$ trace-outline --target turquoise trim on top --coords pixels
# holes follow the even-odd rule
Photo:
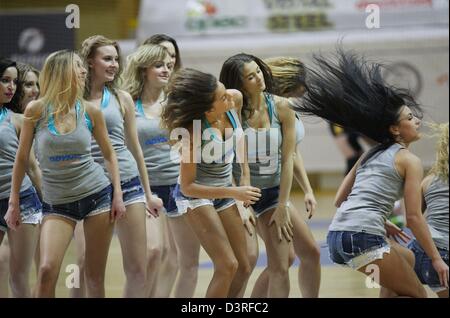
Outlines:
[[[107,87],[104,87],[103,92],[103,94],[101,102],[101,108],[104,109],[109,105],[110,100],[111,96],[111,92],[109,91]]]
[[[140,98],[138,99],[137,99],[135,103],[137,111],[142,115],[145,117],[145,114],[143,108],[142,102]]]
[[[232,125],[233,129],[234,129],[238,128],[237,124],[233,116],[230,111],[227,111],[226,113]],[[212,133],[212,137],[218,141],[221,142],[225,141],[220,139],[219,139],[214,132],[213,130]],[[212,128],[209,122],[205,116],[205,124],[207,128]]]
[[[91,133],[93,132],[93,125],[90,117],[88,113],[87,112],[86,110],[84,113],[84,115],[86,124],[88,128]]]
[[[271,125],[272,123],[274,109],[273,111],[274,104],[273,106],[273,99],[269,97],[271,96],[269,94],[265,93],[264,95],[265,99],[268,109],[269,117]]]
[[[0,108],[0,124],[6,117],[8,112],[6,108],[7,107],[2,106],[4,107]]]
[[[54,118],[53,114],[50,114],[48,121],[48,126],[47,124],[49,131],[54,135],[58,135],[56,136],[62,135],[57,130],[55,126]],[[75,105],[76,113],[76,121],[78,121],[78,117],[80,110],[81,105],[80,101],[77,100]],[[92,133],[92,123],[89,117],[86,117],[86,113],[87,114],[85,111],[85,117],[86,123],[91,131]],[[76,129],[75,127],[74,131]],[[70,134],[73,132],[69,133]]]

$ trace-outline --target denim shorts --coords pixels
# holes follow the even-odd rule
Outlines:
[[[42,217],[42,205],[34,187],[30,187],[19,194],[19,201],[21,220],[23,224],[40,224]],[[9,203],[9,197],[4,199],[0,200],[0,231],[6,232],[7,228],[6,222],[4,218],[8,209]]]
[[[174,216],[178,216],[178,212],[176,203],[174,198],[173,195],[174,189],[175,191],[176,184],[172,184],[174,185],[160,186],[153,186],[151,187],[153,194],[159,198],[163,201],[164,212],[167,216],[171,217]]]
[[[414,239],[408,244],[408,248],[414,253],[415,257],[415,267],[414,269],[419,279],[422,283],[427,285],[436,293],[447,289],[445,287],[441,286],[438,274],[433,267],[431,260],[426,254],[417,241]],[[449,265],[449,251],[439,248],[438,249],[439,253],[446,264]]]
[[[336,264],[348,266],[356,270],[369,264],[378,259],[382,259],[384,253],[390,253],[390,246],[385,237],[362,232],[346,231],[329,231],[327,237],[327,241],[330,259]]]
[[[123,195],[123,201],[125,206],[127,206],[136,203],[145,203],[145,196],[142,185],[138,176],[135,177],[126,181],[122,181],[121,184],[122,191]]]
[[[88,217],[107,212],[110,212],[111,208],[113,193],[111,184],[102,190],[77,201],[69,203],[53,205],[43,202],[43,213],[44,217],[48,215],[58,215],[67,218],[76,222]]]
[[[209,205],[215,208],[216,212],[220,212],[236,204],[235,200],[230,198],[220,199],[206,199],[192,198],[184,196],[181,191],[179,183],[177,184],[173,192],[173,196],[174,196],[178,211],[177,215],[171,215],[174,216],[179,216],[185,214],[189,209],[193,210],[199,207]]]
[[[276,207],[277,207],[278,203],[280,187],[276,186],[271,188],[261,189],[261,196],[259,200],[255,204],[251,205],[255,213],[256,217],[260,216],[264,213]]]

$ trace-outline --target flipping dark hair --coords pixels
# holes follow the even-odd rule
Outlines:
[[[17,67],[16,62],[6,58],[0,57],[0,77],[3,76],[3,75],[7,68],[12,67],[16,68],[19,79],[19,71]],[[9,103],[4,104],[3,106],[9,109],[14,112],[18,113],[22,112],[20,110],[20,105],[17,105],[15,96],[16,97],[19,93],[20,95],[20,90],[19,85],[16,85],[16,90],[14,95],[12,99]]]
[[[421,109],[409,91],[389,85],[384,80],[381,73],[383,67],[379,64],[369,62],[363,57],[351,52],[346,52],[340,46],[336,53],[326,58],[321,55],[314,55],[313,67],[308,69],[307,92],[300,103],[293,106],[294,110],[309,115],[316,115],[328,121],[358,132],[381,144],[372,149],[366,157],[364,161],[379,151],[386,149],[395,142],[395,138],[390,132],[389,127],[398,123],[400,112],[404,106],[408,106],[419,118],[422,114]]]
[[[237,89],[243,94],[243,105],[242,109],[243,121],[251,117],[252,117],[254,111],[249,104],[248,97],[243,90],[243,71],[244,65],[253,61],[258,65],[263,74],[267,92],[273,93],[273,80],[271,71],[267,64],[257,57],[246,53],[241,53],[228,58],[223,65],[220,74],[219,80],[224,84],[227,89]]]
[[[212,109],[215,98],[217,86],[217,80],[213,75],[199,71],[194,69],[186,68],[175,73],[168,86],[167,100],[167,104],[163,109],[161,116],[162,127],[166,128],[170,131],[180,127],[188,129],[192,126],[194,120],[201,120],[206,112]]]

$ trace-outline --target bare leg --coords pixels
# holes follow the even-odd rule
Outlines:
[[[9,277],[9,244],[7,240],[4,240],[3,243],[0,243],[0,298],[8,298],[9,296],[9,283],[8,285]],[[2,241],[4,236],[4,232],[0,231],[0,242]]]
[[[76,225],[74,233],[74,239],[77,261],[76,259],[79,270],[80,276],[80,281],[79,288],[72,288],[70,291],[70,298],[86,298],[85,273],[85,242],[83,221],[79,221]]]
[[[252,291],[251,298],[267,298],[268,296],[269,273],[267,268],[265,268],[261,273],[258,278],[256,282]],[[289,249],[289,268],[291,267],[295,260],[295,254],[293,245],[291,245]]]
[[[258,239],[257,234],[256,227],[252,226],[252,235],[250,235],[246,230],[245,233],[247,245],[247,253],[250,265],[251,271],[252,272],[256,266],[259,254]],[[246,288],[248,283],[248,279],[239,292],[237,296],[241,298],[244,297]],[[268,278],[267,281],[268,283]],[[267,291],[267,286],[266,289]]]
[[[231,285],[228,297],[236,298],[243,288],[247,283],[253,269],[250,265],[248,252],[246,238],[246,231],[243,225],[242,220],[236,205],[234,205],[218,213],[235,256],[238,262],[238,268]]]
[[[45,297],[43,298],[55,297],[55,289],[59,274],[61,265],[66,251],[72,238],[75,226],[75,222],[63,217],[51,215],[44,217],[41,227],[40,240],[40,265],[36,290],[36,297]]]
[[[291,220],[294,226],[293,231],[294,235],[293,242],[295,253],[300,258],[300,264],[298,272],[298,281],[301,293],[304,298],[317,298],[319,295],[320,282],[321,278],[320,255],[320,250],[309,228],[296,209],[295,209],[291,203],[290,210]]]
[[[162,223],[162,233],[161,231],[162,239],[162,264],[159,271],[158,276],[158,287],[156,293],[156,297],[162,298],[166,298],[170,296],[172,290],[177,276],[178,270],[177,251],[172,230],[169,223],[168,218],[164,213],[161,213],[159,217]]]
[[[10,245],[10,284],[13,298],[27,298],[31,297],[31,290],[29,280],[29,275],[31,268],[34,254],[36,249],[37,235],[37,229],[36,225],[28,224],[21,224],[16,231],[8,230],[8,237]]]
[[[124,217],[117,221],[117,232],[121,247],[122,252],[122,256],[126,278],[126,283],[123,296],[127,298],[134,297],[145,297],[146,266],[146,254],[142,252],[146,250],[146,244],[145,207],[143,203],[136,203],[126,207],[126,213]]]
[[[224,298],[229,295],[230,287],[238,267],[238,262],[234,254],[226,233],[221,221],[214,207],[210,206],[203,206],[190,210],[181,217],[185,218],[195,233],[206,252],[210,257],[214,265],[214,273],[211,281],[207,289],[206,298]]]
[[[193,297],[196,288],[198,276],[199,257],[200,247],[200,243],[196,235],[183,217],[168,218],[169,226],[173,234],[177,250],[179,269],[179,276],[175,286],[174,297],[179,298],[189,298]]]
[[[437,293],[438,297],[441,298],[449,298],[449,291],[448,289]]]
[[[161,236],[160,232],[162,227],[159,217],[157,218],[146,216],[147,254],[147,263],[146,268],[147,272],[146,279],[146,297],[154,297],[154,293],[156,289],[159,269],[161,265],[161,251],[162,247]]]
[[[85,259],[85,276],[86,280],[87,296],[91,298],[96,298],[105,297],[105,289],[104,285],[106,264],[114,225],[110,220],[110,213],[102,213],[84,219],[84,229],[86,246]]]
[[[380,281],[379,285],[388,289],[400,297],[409,297],[426,298],[427,294],[425,289],[419,280],[413,269],[406,259],[402,256],[405,252],[404,250],[409,251],[404,246],[392,244],[390,254],[384,254],[383,259],[377,260],[370,264],[378,265]],[[372,271],[366,271],[367,265],[357,270],[367,275],[372,273]]]
[[[35,267],[36,277],[38,277],[38,275],[40,264],[40,240],[41,224],[38,224],[36,230],[36,248],[34,254],[34,263]],[[37,289],[36,291],[37,286],[35,284],[32,288],[32,297],[35,298],[37,293]]]
[[[268,297],[273,298],[279,297],[286,298],[289,296],[290,287],[289,276],[289,254],[290,244],[285,240],[279,241],[275,225],[271,226],[268,225],[274,210],[274,209],[266,212],[258,218],[257,222],[258,230],[265,243],[267,255],[269,279],[268,290]]]

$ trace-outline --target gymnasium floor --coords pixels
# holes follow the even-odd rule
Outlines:
[[[318,209],[314,217],[308,223],[316,240],[321,248],[322,279],[320,293],[320,297],[329,297],[333,298],[350,297],[377,297],[379,290],[375,288],[367,288],[365,283],[366,277],[359,273],[346,268],[342,268],[331,263],[328,257],[328,253],[325,244],[327,229],[335,210],[333,206],[334,193],[322,193],[317,195],[318,205]],[[122,268],[121,254],[118,239],[114,235],[109,254],[106,276],[106,297],[121,297],[124,284],[124,276]],[[197,288],[194,297],[204,297],[206,289],[212,275],[212,264],[203,250],[200,257],[200,266]],[[68,274],[64,271],[68,264],[75,263],[75,253],[74,245],[71,244],[64,260],[59,279],[56,293],[57,297],[68,297],[69,291],[65,286],[65,281]],[[260,240],[260,254],[257,266],[251,276],[249,282],[246,293],[246,297],[248,297],[259,274],[263,270],[266,259],[264,244]],[[291,290],[290,297],[296,298],[301,296],[297,282],[298,262],[290,269]],[[302,197],[301,193],[293,193],[291,200],[296,206],[304,211]],[[36,278],[33,268],[32,279],[33,286]],[[430,297],[435,297],[430,292],[429,292]]]

